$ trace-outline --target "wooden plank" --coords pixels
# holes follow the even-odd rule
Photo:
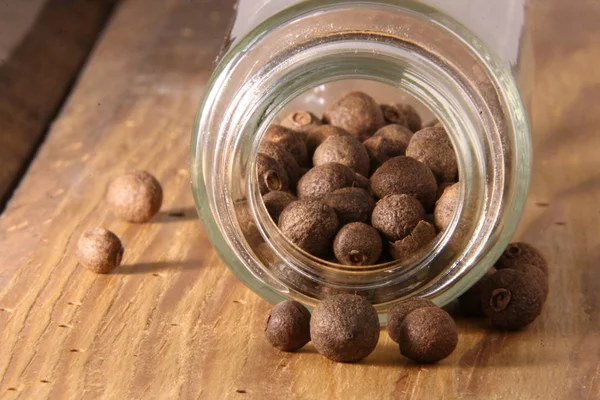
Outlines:
[[[21,2],[13,1],[3,2],[0,20],[0,105],[0,210],[41,139],[86,58],[114,4],[115,0],[84,1],[74,0],[36,0]]]
[[[600,60],[597,2],[581,1],[576,8],[559,0],[534,1],[529,11],[535,33],[536,67],[533,118],[536,157],[531,194],[517,237],[533,242],[545,252],[551,264],[551,295],[543,316],[525,331],[512,333],[491,331],[478,321],[459,320],[460,345],[452,356],[438,365],[418,366],[404,359],[384,332],[374,354],[359,364],[336,364],[317,355],[311,344],[297,354],[284,354],[269,348],[261,332],[269,306],[238,282],[218,259],[196,219],[188,183],[187,156],[192,117],[226,28],[230,4],[222,1],[131,0],[122,4],[47,139],[0,221],[0,362],[0,393],[7,398],[276,398],[379,398],[600,399],[600,297],[598,290],[600,249],[597,244],[600,195],[599,163],[600,73],[593,65]],[[102,201],[106,184],[116,175],[129,168],[145,168],[156,174],[165,186],[164,211],[149,225],[131,225],[112,218]],[[82,232],[99,225],[119,233],[126,247],[124,266],[109,276],[96,276],[79,268],[73,255],[75,242]],[[168,216],[172,209],[185,210],[184,218]]]

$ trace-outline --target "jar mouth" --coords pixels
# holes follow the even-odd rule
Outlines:
[[[382,40],[372,43],[373,35],[353,34],[349,35],[332,35],[312,47],[305,47],[303,52],[285,57],[289,63],[280,77],[277,71],[269,70],[259,82],[271,81],[274,86],[260,90],[247,88],[244,93],[258,92],[271,93],[280,98],[266,102],[275,105],[260,116],[260,125],[250,128],[256,130],[256,135],[241,137],[240,147],[250,147],[245,180],[247,184],[246,193],[258,230],[274,254],[260,260],[268,269],[274,255],[285,262],[290,271],[275,278],[282,280],[285,286],[316,299],[331,292],[347,292],[365,295],[372,303],[379,304],[395,300],[402,292],[406,296],[424,286],[450,266],[457,252],[447,246],[456,234],[465,207],[472,209],[472,214],[481,214],[485,204],[478,203],[477,195],[486,189],[485,156],[476,132],[483,126],[480,120],[479,108],[469,102],[467,93],[439,58],[428,58],[411,43]],[[269,216],[262,202],[254,165],[260,143],[268,127],[288,103],[314,85],[326,85],[338,80],[371,80],[401,89],[435,111],[435,116],[448,127],[450,137],[456,149],[461,179],[459,201],[450,225],[409,262],[394,261],[360,268],[344,266],[310,255],[292,244],[283,236]],[[474,232],[475,226],[463,226],[464,231]],[[474,194],[468,199],[466,194],[469,190]],[[316,77],[311,71],[319,71]],[[308,285],[306,280],[317,285]],[[312,289],[308,294],[306,288]]]
[[[408,8],[393,7],[388,4],[353,5],[351,9],[344,5],[330,6],[327,11],[320,10],[318,22],[313,14],[291,19],[255,42],[250,42],[227,63],[215,77],[198,116],[192,162],[194,193],[206,229],[221,256],[236,274],[259,294],[274,302],[289,296],[310,306],[329,293],[350,292],[365,295],[382,311],[403,297],[426,296],[441,305],[449,302],[484,274],[500,254],[515,228],[523,206],[529,178],[529,137],[523,109],[511,75],[481,48],[441,24],[431,24],[431,18]],[[268,126],[291,100],[312,87],[344,79],[366,79],[388,84],[406,92],[430,108],[446,128],[456,151],[460,174],[459,204],[450,224],[418,258],[405,265],[393,262],[362,268],[340,266],[311,256],[289,243],[279,232],[262,203],[255,173],[255,160],[259,144]],[[324,24],[343,17],[349,29],[342,32],[330,29],[316,33],[314,24]],[[277,46],[276,39],[301,32],[307,37],[290,46]],[[365,14],[380,19],[385,29],[375,29],[364,22]],[[408,36],[390,27],[421,28],[421,36]],[[254,69],[245,69],[251,62]]]

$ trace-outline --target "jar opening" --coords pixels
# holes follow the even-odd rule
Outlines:
[[[488,197],[487,190],[483,143],[478,139],[483,126],[478,109],[466,101],[465,91],[444,69],[435,64],[432,70],[413,60],[403,65],[401,77],[394,73],[399,67],[397,58],[393,60],[381,60],[377,76],[371,69],[374,63],[365,64],[365,70],[354,67],[351,80],[349,71],[337,72],[331,66],[331,75],[325,78],[322,73],[315,77],[321,80],[315,87],[305,88],[298,96],[286,82],[297,81],[291,77],[277,82],[280,86],[272,93],[281,98],[261,115],[261,123],[248,146],[250,147],[246,179],[249,207],[254,216],[258,231],[264,240],[258,256],[262,265],[288,288],[317,299],[332,293],[357,293],[368,297],[371,302],[380,304],[395,300],[404,290],[407,294],[425,286],[441,274],[452,268],[467,233],[474,234],[476,227],[473,222],[478,220],[485,207],[482,200]],[[281,233],[271,219],[262,201],[253,164],[268,126],[298,108],[321,116],[325,105],[342,93],[356,90],[364,92],[382,103],[407,103],[416,107],[426,121],[437,117],[448,130],[448,134],[455,147],[460,171],[460,192],[457,206],[448,228],[438,234],[433,241],[415,253],[408,261],[391,261],[360,267],[342,265],[335,260],[324,260],[306,253],[289,242]],[[354,51],[352,55],[342,52],[335,63],[326,59],[328,64],[357,66],[356,60],[364,55]],[[406,57],[415,57],[414,53],[407,51]],[[280,260],[278,266],[273,262],[274,258]],[[312,57],[313,63],[320,60],[316,57]],[[422,65],[416,74],[416,65]],[[354,58],[352,62],[347,61],[347,57]],[[329,51],[327,58],[334,57]],[[310,69],[321,70],[321,66]]]

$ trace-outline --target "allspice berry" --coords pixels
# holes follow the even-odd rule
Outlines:
[[[278,144],[284,148],[293,155],[296,161],[299,166],[306,166],[309,164],[309,160],[307,152],[306,142],[303,135],[295,131],[279,125],[270,125],[266,132],[263,140],[269,142]]]
[[[321,145],[326,139],[330,137],[345,136],[351,136],[348,132],[341,128],[331,125],[321,125],[310,128],[307,133],[307,148],[309,156],[312,156],[319,145]]]
[[[401,354],[419,363],[433,363],[441,360],[449,356],[454,350],[458,343],[458,331],[455,323],[451,316],[445,311],[437,307],[426,307],[416,309],[408,314],[402,323],[400,329],[400,338],[399,342]]]
[[[532,264],[514,264],[506,269],[511,269],[522,272],[531,276],[536,280],[542,289],[544,296],[544,300],[546,299],[549,291],[549,286],[548,277],[541,269],[536,266]]]
[[[147,222],[159,211],[162,204],[163,196],[162,187],[156,178],[146,171],[132,171],[118,177],[109,185],[106,196],[106,199],[113,213],[118,217],[129,222],[140,223]]]
[[[362,142],[374,134],[378,129],[382,127],[385,123],[381,109],[375,100],[367,94],[360,92],[352,92],[347,94],[329,106],[326,111],[323,117],[324,122],[340,127],[348,132],[358,140]]]
[[[263,195],[272,191],[285,191],[289,189],[289,179],[282,165],[274,159],[266,154],[257,153],[256,168],[260,193]]]
[[[299,181],[297,187],[297,194],[299,198],[313,198],[318,199],[322,198],[327,194],[339,189],[353,186],[355,179],[355,174],[353,170],[346,166],[338,163],[329,163],[314,167],[305,174]]]
[[[423,207],[417,199],[411,196],[403,194],[393,195],[385,197],[376,204],[372,214],[371,220],[372,226],[382,233],[388,241],[393,242],[403,239],[410,234],[424,217],[425,213]]]
[[[390,124],[381,128],[375,132],[374,136],[381,137],[388,139],[395,142],[399,149],[403,147],[405,150],[408,145],[414,133],[404,125],[396,124]]]
[[[389,252],[394,260],[403,261],[407,261],[416,255],[422,249],[430,243],[431,243],[436,236],[436,231],[433,225],[423,220],[418,222],[417,226],[412,231],[410,234],[402,239],[389,243]]]
[[[371,162],[371,170],[374,171],[382,164],[391,158],[404,155],[409,142],[413,134],[409,129],[404,126],[396,124],[391,124],[381,128],[370,138],[364,141],[363,144],[369,154]]]
[[[436,202],[434,213],[434,221],[435,225],[439,231],[443,231],[450,223],[455,212],[458,201],[459,193],[459,184],[455,183],[444,190],[444,192]]]
[[[399,124],[408,127],[413,133],[421,129],[422,121],[417,111],[412,106],[407,104],[393,103],[394,104],[382,105],[381,106],[385,121],[388,124]]]
[[[360,222],[352,222],[342,227],[334,239],[333,248],[336,259],[342,264],[354,266],[364,266],[376,264],[382,252],[382,240],[377,230],[370,225]]]
[[[433,139],[422,139],[420,140],[411,140],[406,150],[406,155],[420,161],[429,167],[439,183],[444,182],[456,182],[458,175],[458,165],[454,149],[443,142],[437,141]]]
[[[322,125],[322,121],[318,117],[312,113],[307,111],[296,111],[289,114],[285,117],[281,123],[284,127],[298,131],[304,132],[308,130],[313,127]]]
[[[105,274],[110,272],[120,265],[124,251],[124,249],[119,238],[111,231],[101,228],[95,228],[84,233],[77,242],[77,249],[76,254],[79,261],[84,267],[96,273]]]
[[[278,225],[283,235],[293,243],[305,251],[313,255],[318,256],[326,254],[331,246],[333,237],[337,233],[339,226],[338,219],[333,209],[320,201],[309,199],[294,201],[284,209],[279,218]]]
[[[294,156],[279,144],[271,142],[262,141],[259,147],[259,153],[261,153],[269,156],[279,163],[284,169],[288,177],[290,188],[295,187],[300,177],[300,168],[298,165]]]
[[[294,195],[288,192],[278,191],[272,191],[263,195],[263,201],[266,208],[273,221],[277,224],[279,219],[280,215],[287,206],[298,199]]]
[[[497,269],[509,268],[514,265],[525,264],[530,264],[540,268],[548,276],[548,268],[546,260],[540,252],[532,245],[522,242],[516,242],[508,245],[507,247],[495,265]]]
[[[437,189],[437,182],[431,170],[425,165],[419,161],[409,157],[403,156],[399,156],[386,161],[381,167],[377,169],[371,177],[371,187],[374,194],[380,198],[394,194],[405,194],[410,195],[418,199],[422,204],[424,208],[428,210],[432,208],[435,201]]]
[[[416,309],[427,307],[437,307],[434,303],[427,299],[414,297],[400,302],[391,307],[387,315],[387,328],[388,334],[393,341],[399,344],[400,338],[400,328],[406,316]]]
[[[373,197],[364,189],[356,187],[349,187],[336,190],[328,194],[323,198],[323,202],[333,208],[342,226],[351,222],[369,222],[375,203]]]
[[[492,326],[503,329],[516,330],[523,328],[531,323],[540,315],[544,302],[544,291],[534,276],[512,269],[501,269],[484,279],[482,290],[482,307]]]
[[[273,347],[283,351],[290,352],[301,348],[310,341],[310,323],[311,315],[307,308],[297,301],[287,300],[274,306],[269,315],[266,322],[264,331],[268,341]]]
[[[331,360],[341,362],[355,362],[367,357],[375,348],[379,339],[380,327],[377,312],[369,302],[363,297],[355,295],[334,295],[323,300],[316,306],[311,317],[310,328],[311,339],[318,352]]]
[[[496,268],[491,267],[484,276],[484,277],[477,282],[469,289],[459,297],[459,303],[461,311],[466,315],[476,317],[480,317],[484,316],[481,297],[482,298],[483,281],[489,276],[496,272]]]
[[[452,143],[446,131],[443,127],[439,126],[430,127],[424,128],[414,133],[410,141],[417,142],[423,140],[433,140],[439,143],[447,146],[453,148]]]
[[[316,166],[334,162],[345,165],[360,174],[364,176],[368,175],[370,167],[370,160],[367,151],[360,141],[351,136],[334,136],[326,139],[315,151],[313,158],[313,165]]]

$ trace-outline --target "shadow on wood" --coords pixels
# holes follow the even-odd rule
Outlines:
[[[176,270],[192,270],[204,267],[202,261],[194,260],[186,260],[184,261],[165,261],[145,263],[122,265],[115,270],[112,274],[118,275],[129,274],[147,274],[154,273],[155,275],[165,271]]]
[[[199,220],[199,217],[197,211],[194,207],[188,207],[186,208],[175,208],[168,210],[163,210],[157,213],[148,223],[153,224],[158,224],[165,223],[186,221],[191,220]]]

